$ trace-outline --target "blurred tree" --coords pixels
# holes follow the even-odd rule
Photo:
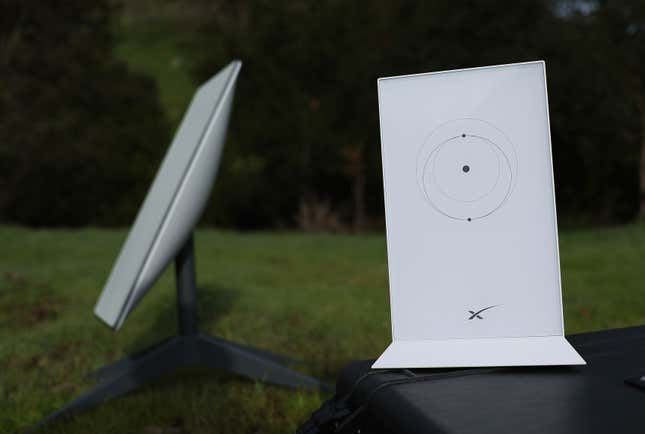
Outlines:
[[[619,68],[623,75],[619,82],[624,86],[627,99],[633,103],[638,113],[638,135],[640,143],[639,180],[639,217],[645,220],[645,3],[641,0],[600,0],[590,2],[588,7],[591,12],[591,27],[596,30],[601,29],[611,45],[611,50],[607,58]]]
[[[218,218],[228,210],[230,221],[263,225],[278,222],[291,223],[298,209],[311,208],[313,202],[325,205],[330,201],[341,217],[358,230],[367,225],[368,215],[379,217],[383,214],[376,79],[381,76],[535,59],[559,31],[560,23],[553,14],[551,2],[532,0],[522,2],[496,1],[473,1],[460,3],[459,7],[449,0],[384,2],[379,0],[356,2],[337,0],[290,2],[258,0],[237,2],[233,5],[214,7],[207,1],[202,19],[203,58],[198,60],[197,77],[202,80],[231,58],[240,57],[245,63],[239,86],[230,146],[227,150],[216,192],[216,207],[228,201]],[[231,196],[245,198],[232,205]],[[260,162],[252,166],[242,163],[247,160]]]
[[[81,0],[65,1],[5,0],[0,15],[0,129],[0,220],[32,225],[130,224],[168,140],[168,126],[158,101],[154,82],[147,78],[131,74],[122,63],[115,61],[112,55],[111,17],[115,11],[112,1],[104,0],[89,2]]]
[[[220,0],[127,0],[130,13],[154,17],[156,5],[163,5],[164,19],[175,18],[175,31],[192,38],[190,50],[196,83],[203,81],[235,57],[244,60],[229,137],[206,223],[246,228],[299,226],[309,229],[360,229],[382,223],[383,213],[376,78],[382,76],[539,59],[547,60],[555,175],[560,221],[566,224],[623,222],[645,212],[645,103],[643,99],[643,6],[637,0],[542,0],[426,1],[258,0],[242,0],[233,3]],[[131,74],[111,56],[110,16],[114,13],[111,0],[57,2],[31,7],[33,1],[8,0],[0,17],[0,111],[0,129],[4,139],[0,145],[0,211],[2,219],[37,224],[126,223],[136,208],[167,141],[167,128],[151,81]],[[641,170],[639,195],[639,152]]]
[[[637,209],[638,187],[637,183],[638,123],[633,99],[624,85],[624,69],[616,59],[619,54],[606,29],[593,19],[591,6],[578,0],[560,3],[571,6],[560,17],[561,25],[557,33],[544,48],[543,55],[547,63],[556,186],[560,221],[566,224],[612,223],[633,219]]]

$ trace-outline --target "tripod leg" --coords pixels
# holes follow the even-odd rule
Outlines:
[[[166,339],[150,347],[127,356],[120,360],[102,367],[97,370],[92,372],[87,375],[87,378],[97,381],[101,381],[111,377],[119,375],[121,373],[126,372],[136,365],[140,359],[147,354],[165,345],[170,339]]]
[[[227,370],[250,378],[293,388],[318,389],[327,391],[332,389],[329,385],[311,377],[288,368],[271,357],[266,357],[252,349],[220,339],[204,335],[199,335],[199,351],[201,364],[210,367]]]
[[[78,411],[91,408],[111,399],[125,394],[132,391],[150,381],[173,369],[184,366],[185,362],[185,353],[190,351],[180,339],[173,338],[161,345],[145,353],[139,358],[128,362],[127,367],[122,369],[110,378],[100,383],[95,387],[83,395],[75,399],[62,408],[53,413],[40,422],[38,426],[44,426],[59,418],[68,416]]]
[[[278,354],[259,348],[248,346],[233,342],[229,341],[224,341],[229,345],[233,347],[237,348],[242,351],[246,351],[254,354],[261,358],[273,361],[273,362],[285,365],[300,364],[305,363],[301,360],[292,358]],[[210,338],[206,335],[204,335],[205,338]]]

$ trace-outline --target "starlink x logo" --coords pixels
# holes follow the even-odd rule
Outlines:
[[[481,309],[477,311],[471,310],[468,311],[470,315],[469,319],[467,320],[472,320],[476,318],[481,320],[485,318],[481,316],[483,312],[498,306],[500,305],[493,305]]]

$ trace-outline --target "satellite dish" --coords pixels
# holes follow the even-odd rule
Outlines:
[[[241,61],[234,61],[198,89],[158,171],[95,307],[95,314],[109,326],[117,330],[173,259],[176,271],[178,318],[178,334],[144,351],[105,367],[94,373],[93,377],[101,381],[96,387],[46,418],[39,425],[44,425],[62,416],[98,405],[109,399],[125,394],[170,371],[181,368],[203,367],[229,371],[257,380],[295,388],[328,389],[327,385],[318,380],[290,369],[288,358],[200,333],[197,326],[196,278],[194,264],[193,230],[204,210],[219,164],[231,110],[235,85],[241,66]]]
[[[217,173],[230,115],[236,81],[241,67],[241,61],[234,61],[201,86],[196,92],[149,190],[95,307],[95,314],[111,327],[118,329],[137,304],[159,277],[190,236],[204,209]]]

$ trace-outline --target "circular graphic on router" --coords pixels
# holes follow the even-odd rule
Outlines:
[[[417,172],[420,185],[427,201],[438,211],[449,218],[466,221],[472,221],[483,218],[500,209],[507,201],[512,191],[517,175],[517,157],[512,143],[501,131],[489,123],[478,119],[457,119],[443,124],[430,135],[424,144],[419,155]]]

